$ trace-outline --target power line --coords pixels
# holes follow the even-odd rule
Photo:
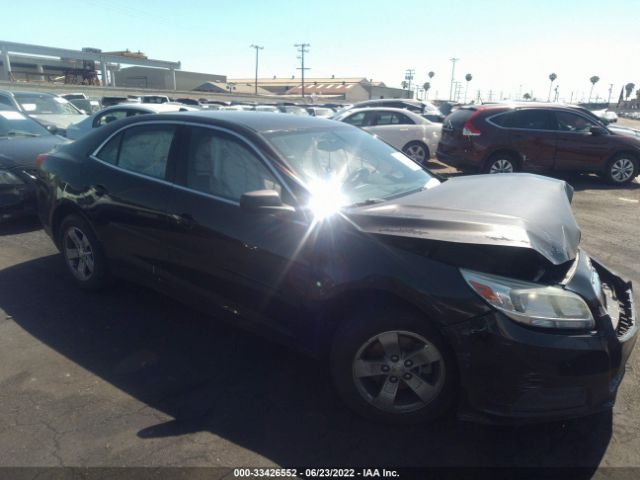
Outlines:
[[[301,70],[301,90],[303,99],[305,94],[304,86],[305,70],[309,70],[311,68],[305,66],[305,53],[309,52],[307,48],[311,45],[306,43],[302,43],[293,45],[297,48],[299,55],[297,58],[301,60],[301,66],[296,69]]]

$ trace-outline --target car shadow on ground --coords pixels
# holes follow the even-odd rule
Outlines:
[[[351,413],[337,399],[323,364],[187,308],[147,289],[122,283],[110,290],[97,294],[86,293],[76,288],[66,275],[61,257],[51,255],[0,270],[0,307],[21,327],[36,339],[129,395],[170,416],[173,420],[145,428],[136,434],[142,440],[208,431],[283,465],[348,466],[484,466],[587,467],[579,477],[590,478],[603,456],[611,437],[612,417],[610,412],[565,422],[519,427],[494,427],[462,422],[450,417],[427,426],[396,427],[374,424]]]

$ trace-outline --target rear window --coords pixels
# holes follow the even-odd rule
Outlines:
[[[461,130],[466,120],[477,110],[473,109],[468,109],[462,108],[453,112],[447,116],[443,124],[443,130]]]

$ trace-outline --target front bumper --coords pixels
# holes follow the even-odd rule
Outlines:
[[[531,328],[515,322],[500,312],[494,312],[447,328],[445,333],[457,353],[461,395],[459,414],[461,418],[494,423],[524,423],[534,421],[547,421],[589,415],[612,407],[625,371],[625,366],[635,344],[638,328],[631,285],[598,263],[592,262],[599,276],[615,293],[620,309],[620,319],[615,330],[612,321],[604,306],[592,303],[593,298],[586,298],[592,307],[597,326],[594,331],[575,333],[563,333]],[[593,278],[587,256],[583,253],[583,259],[574,276],[565,289],[586,288],[585,280]]]
[[[26,216],[35,215],[36,211],[36,199],[33,187],[29,184],[22,185],[0,186],[0,223]]]

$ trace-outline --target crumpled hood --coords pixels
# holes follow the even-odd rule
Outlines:
[[[85,115],[77,114],[79,115],[69,114],[28,114],[33,118],[40,122],[41,124],[46,125],[51,125],[61,129],[66,129],[70,125],[81,121],[88,117]]]
[[[496,175],[479,175],[453,178],[435,187],[381,204],[351,209],[344,212],[362,231],[376,234],[420,238],[459,243],[512,246],[533,249],[554,264],[560,264],[575,258],[580,240],[580,232],[570,206],[573,190],[566,182],[532,174],[500,174]]]

